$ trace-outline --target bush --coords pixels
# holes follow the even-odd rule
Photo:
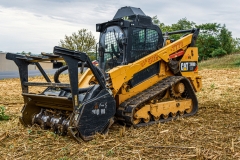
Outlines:
[[[0,106],[0,121],[3,120],[9,120],[9,116],[7,115],[5,115],[5,107],[4,106]]]
[[[227,54],[227,53],[224,49],[220,48],[218,48],[214,50],[211,54],[212,57],[221,57]]]

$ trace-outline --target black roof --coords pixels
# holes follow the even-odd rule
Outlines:
[[[141,15],[146,16],[144,12],[139,8],[132,7],[128,6],[124,7],[123,7],[119,9],[118,10],[113,19],[117,19],[122,18],[126,16],[139,15]]]

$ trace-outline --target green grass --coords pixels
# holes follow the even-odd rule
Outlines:
[[[220,58],[213,58],[206,60],[200,62],[199,64],[199,68],[200,70],[203,69],[215,69],[232,68],[240,68],[240,54],[230,54],[232,55],[227,55]]]
[[[0,121],[3,120],[9,120],[9,116],[5,114],[5,107],[4,106],[0,106]]]

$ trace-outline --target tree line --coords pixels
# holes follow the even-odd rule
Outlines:
[[[233,53],[240,52],[240,38],[233,38],[232,33],[232,32],[228,30],[225,24],[214,23],[196,24],[195,22],[187,20],[187,18],[183,18],[179,20],[178,21],[178,22],[171,25],[164,25],[166,24],[160,22],[156,15],[152,19],[154,24],[158,25],[162,31],[163,32],[169,32],[179,30],[185,30],[195,28],[199,28],[200,32],[198,36],[196,46],[198,47],[199,55],[199,60],[205,60],[212,57],[218,57]],[[180,38],[182,35],[178,34],[179,35],[171,35],[171,38],[176,40]]]
[[[94,36],[91,32],[86,29],[81,29],[76,32],[72,33],[72,35],[68,36],[66,34],[63,40],[60,40],[59,46],[69,49],[78,51],[82,52],[87,53],[91,60],[93,60],[97,57],[94,56],[96,55],[95,52],[96,40]]]

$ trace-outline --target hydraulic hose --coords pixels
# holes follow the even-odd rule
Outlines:
[[[68,69],[68,65],[60,67],[55,73],[54,76],[54,82],[57,83],[61,83],[59,80],[59,75],[63,72]],[[82,64],[80,61],[78,64],[78,67],[81,67],[82,65]],[[88,66],[85,62],[84,67],[88,67]]]
[[[54,82],[57,83],[61,83],[59,79],[60,74],[69,68],[68,67],[67,65],[65,66],[60,67],[55,73],[54,76]],[[99,67],[94,66],[99,74],[105,85],[105,83],[106,83],[104,74],[100,69]],[[79,94],[82,93],[87,92],[92,86],[85,88],[79,88],[78,90]],[[69,92],[71,92],[71,89],[69,88],[62,88],[62,90]],[[82,67],[82,63],[80,61],[78,64],[78,67]],[[89,67],[85,62],[84,67],[90,68]]]
[[[79,88],[78,91],[79,94],[87,92],[89,89],[93,87],[94,86],[89,86],[91,87],[83,88]],[[66,91],[71,93],[71,89],[69,88],[62,88],[62,90]]]

